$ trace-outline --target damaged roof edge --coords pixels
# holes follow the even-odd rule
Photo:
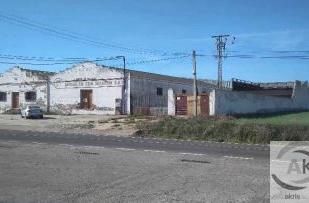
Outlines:
[[[145,78],[159,80],[167,80],[175,82],[184,83],[192,83],[192,79],[190,78],[179,77],[167,75],[160,74],[148,72],[134,70],[127,68],[126,67],[126,71],[130,73],[130,77],[141,78]],[[72,65],[72,66],[61,71],[59,71],[59,73],[63,73],[64,72],[75,68],[84,64],[92,64],[98,67],[105,68],[118,71],[123,72],[123,68],[108,66],[95,63],[96,62],[84,61],[86,62],[82,62]],[[215,85],[211,83],[208,83],[202,80],[198,80],[198,83],[213,86]]]
[[[21,70],[22,71],[30,72],[35,74],[46,75],[55,75],[56,73],[57,72],[45,71],[37,70],[26,68],[25,68],[18,66],[14,66],[10,68],[5,72],[8,72],[14,69],[16,69],[16,68]],[[0,74],[3,75],[3,73]]]

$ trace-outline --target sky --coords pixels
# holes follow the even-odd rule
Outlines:
[[[190,55],[194,49],[197,53],[197,78],[217,79],[217,59],[212,55],[216,54],[215,40],[210,36],[220,34],[228,34],[233,37],[227,39],[226,50],[226,57],[223,63],[223,80],[234,78],[258,82],[309,80],[309,11],[309,1],[305,0],[223,0],[219,1],[201,0],[90,0],[2,0],[0,10],[0,72],[4,72],[14,65],[19,65],[26,68],[50,71],[58,71],[71,67],[73,63],[77,63],[76,58],[85,58],[89,60],[100,58],[105,59],[121,55],[125,56],[130,69],[138,70],[184,77],[192,77],[192,59]],[[121,60],[105,60],[96,62],[103,65],[117,66],[121,67]],[[75,61],[62,61],[73,57]]]

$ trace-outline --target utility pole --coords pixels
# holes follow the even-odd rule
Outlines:
[[[47,109],[46,110],[48,114],[50,111],[50,87],[51,83],[49,78],[47,78],[46,81],[46,92],[47,98],[46,96],[47,102]]]
[[[126,113],[126,95],[127,97],[126,92],[126,60],[125,56],[116,56],[117,59],[122,59],[123,61],[123,84],[122,88],[123,86],[122,91],[122,106],[121,104],[122,112],[121,112],[124,116]]]
[[[196,70],[196,52],[194,49],[192,55],[193,72],[193,116],[197,116],[197,87]]]
[[[218,88],[222,88],[223,86],[222,78],[223,66],[223,57],[225,56],[225,52],[227,39],[230,35],[216,35],[211,37],[216,39],[216,43],[217,53],[216,57],[218,61],[218,73],[217,86]]]

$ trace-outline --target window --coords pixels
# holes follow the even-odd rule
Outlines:
[[[182,89],[182,94],[186,94],[188,92],[184,89]]]
[[[7,100],[7,93],[5,92],[0,92],[0,102],[6,102]]]
[[[26,92],[25,94],[25,98],[26,102],[36,101],[36,92],[32,91],[30,92]]]
[[[158,96],[162,96],[163,94],[163,88],[158,87],[157,90],[157,94]]]

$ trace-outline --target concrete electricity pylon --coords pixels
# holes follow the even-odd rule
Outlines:
[[[211,37],[216,39],[216,44],[217,52],[216,57],[218,61],[218,73],[217,86],[218,88],[222,88],[223,86],[222,78],[223,66],[223,59],[225,56],[226,44],[229,36],[231,35],[216,35]],[[235,40],[235,36],[233,39]]]

